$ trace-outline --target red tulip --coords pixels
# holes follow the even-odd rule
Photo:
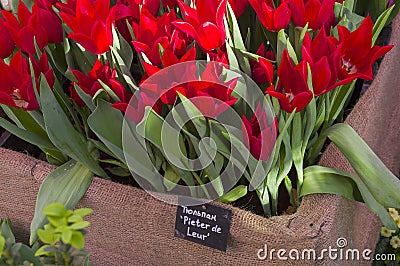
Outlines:
[[[335,0],[288,0],[289,5],[291,12],[293,21],[296,26],[303,27],[308,23],[308,27],[314,30],[318,30],[323,27],[327,27],[327,31],[331,25],[334,24],[335,19],[334,10],[334,6]]]
[[[278,31],[287,27],[290,22],[291,12],[286,1],[282,1],[280,5],[275,9],[274,5],[272,0],[249,0],[250,5],[253,7],[261,23],[267,30],[272,31]]]
[[[171,21],[175,20],[175,14],[173,11],[169,13],[165,13],[162,17],[155,18],[144,8],[140,16],[140,21],[138,25],[135,21],[132,25],[133,30],[136,40],[132,42],[136,51],[140,54],[144,53],[151,63],[155,66],[161,66],[160,45],[165,51],[170,44],[170,39],[172,35],[172,28]]]
[[[370,16],[367,16],[360,25],[359,28],[352,32],[349,31],[346,27],[338,26],[339,38],[339,45],[340,53],[338,75],[339,79],[343,80],[349,78],[354,78],[373,79],[372,64],[380,57],[387,53],[393,46],[391,45],[380,47],[376,45],[372,47],[372,32],[373,24]]]
[[[317,96],[324,94],[344,83],[338,81],[338,75],[336,66],[338,65],[339,57],[339,50],[337,47],[338,41],[333,37],[327,36],[324,27],[318,33],[312,42],[308,33],[304,40],[302,49],[303,59],[309,63],[311,69],[314,94]],[[346,83],[352,81],[346,79]]]
[[[0,102],[9,106],[21,108],[25,110],[39,110],[39,105],[37,101],[32,83],[32,79],[29,66],[28,60],[24,57],[20,51],[18,51],[11,60],[9,66],[2,61],[0,61]],[[39,89],[39,76],[43,73],[51,88],[54,84],[54,75],[52,69],[49,68],[48,63],[48,59],[46,53],[43,53],[38,63],[31,55],[30,58],[33,66],[36,85]]]
[[[220,48],[225,42],[226,35],[223,20],[226,10],[227,0],[197,0],[196,9],[189,7],[179,0],[179,5],[181,10],[184,15],[185,21],[179,20],[172,22],[176,27],[190,36],[195,39],[197,43],[205,52]]]
[[[273,67],[271,71],[271,66],[266,62],[264,60],[260,60],[264,62],[264,63],[258,62],[260,61],[251,60],[250,62],[252,73],[252,77],[254,81],[260,84],[271,83],[273,82]],[[265,50],[265,45],[261,44],[256,53],[258,55],[271,61],[275,61],[276,60],[275,55],[272,50],[267,52]]]
[[[144,81],[140,86],[141,91],[145,93],[147,97],[161,103],[168,105],[173,105],[176,101],[178,92],[190,99],[195,106],[201,111],[204,116],[214,118],[226,110],[231,105],[235,103],[237,99],[231,96],[232,91],[236,85],[237,79],[231,80],[225,83],[221,82],[218,73],[218,68],[216,64],[208,64],[200,79],[195,75],[196,71],[196,64],[187,64],[182,67],[174,68],[166,68],[162,75],[151,76],[148,80]],[[148,69],[149,65],[145,64],[146,71],[152,71]],[[160,70],[152,67],[154,73]]]
[[[110,68],[109,62],[104,66],[98,59],[94,65],[90,72],[86,75],[76,70],[71,70],[77,80],[76,83],[83,91],[93,97],[97,91],[103,88],[98,80],[100,80],[105,84],[117,95],[121,102],[128,102],[131,96],[126,90],[122,84],[116,79],[116,70]],[[73,87],[71,87],[71,96],[81,107],[85,104],[79,97],[75,91]]]
[[[61,19],[57,16],[53,10],[53,5],[58,1],[40,0],[35,0],[34,4],[32,8],[32,13],[38,15],[39,19],[41,25],[43,25],[50,43],[61,43],[63,40],[63,35],[62,24]]]
[[[207,53],[209,56],[211,61],[218,62],[226,65],[230,65],[229,64],[228,56],[226,51],[223,51],[223,49],[219,49],[217,53],[213,53],[211,52]],[[223,46],[222,48],[224,48]]]
[[[285,110],[287,112],[293,112],[295,108],[297,113],[306,107],[313,97],[313,93],[309,89],[307,83],[307,66],[305,61],[300,62],[298,65],[294,66],[290,58],[288,51],[284,50],[282,57],[282,61],[278,69],[279,82],[276,90],[271,86],[267,89],[266,93],[278,99],[280,104],[281,109]]]
[[[41,24],[41,21],[38,13],[31,13],[23,2],[22,0],[18,6],[18,10],[17,15],[19,20],[12,14],[6,11],[0,11],[4,19],[4,23],[16,45],[23,51],[31,54],[35,54],[36,52],[34,44],[34,38],[38,46],[41,50],[46,46],[48,42],[48,38],[46,30],[45,25]]]
[[[215,118],[226,110],[237,101],[237,98],[232,97],[231,94],[237,83],[237,79],[231,80],[223,84],[219,78],[217,65],[213,64],[209,64],[201,75],[201,79],[197,81],[191,81],[180,85],[172,89],[174,92],[176,99],[176,91],[178,91],[191,101],[200,111],[205,117]]]
[[[159,10],[160,6],[160,0],[118,0],[116,4],[116,11],[115,24],[122,36],[128,41],[132,41],[131,35],[128,28],[127,23],[132,24],[130,23],[134,22],[138,23],[140,19],[140,10],[145,9],[154,16],[156,16]]]
[[[77,0],[76,3],[75,12],[71,11],[71,7],[60,6],[62,11],[59,14],[68,27],[73,31],[67,36],[80,44],[87,50],[95,54],[101,54],[108,51],[111,44],[112,46],[112,23],[114,23],[115,17],[115,7],[110,9],[110,0],[99,0],[95,1],[87,0]]]
[[[67,13],[72,16],[76,16],[76,14],[77,0],[69,0],[64,3],[65,2],[56,2],[55,5],[60,11],[61,9],[63,13]]]
[[[152,106],[153,110],[160,115],[161,111],[161,102],[159,102],[155,103],[153,98],[148,97],[145,92],[140,92],[136,94],[135,94],[130,101],[129,104],[123,103],[119,103],[113,104],[113,107],[120,110],[125,112],[126,115],[129,119],[137,124],[141,122],[144,116],[146,106]]]
[[[176,56],[181,57],[186,53],[188,47],[193,41],[193,39],[185,33],[175,28],[170,39],[170,45],[168,49],[172,51]]]
[[[15,44],[12,38],[4,24],[2,18],[0,18],[0,59],[2,59],[6,58],[10,56],[14,50],[15,46]]]
[[[248,0],[228,0],[230,5],[231,5],[232,9],[233,10],[235,15],[237,18],[241,16],[245,11],[248,5]]]
[[[15,16],[8,12],[2,10],[2,15],[4,19],[4,24],[0,27],[6,27],[15,44],[23,51],[34,55],[36,51],[34,44],[35,39],[40,51],[49,43],[60,43],[63,39],[63,34],[61,21],[57,15],[53,12],[51,2],[47,2],[46,0],[40,0],[35,2],[32,8],[32,12],[29,11],[25,4],[21,1],[18,6],[18,13],[17,11],[18,21]],[[1,38],[7,38],[2,36]]]
[[[245,146],[249,149],[251,154],[258,160],[267,161],[273,150],[278,130],[278,122],[276,118],[274,120],[272,124],[268,126],[268,120],[265,112],[261,109],[260,105],[258,105],[255,112],[250,121],[243,114],[242,119],[242,130],[243,138]]]
[[[191,61],[195,60],[196,58],[196,50],[194,46],[188,50],[188,52],[179,59],[172,51],[168,50],[165,51],[161,60],[162,60],[162,68],[166,68],[175,64]],[[145,62],[142,62],[143,65],[145,70],[145,75],[143,76],[143,80],[144,80],[153,75],[161,70],[161,67],[159,67],[149,64]],[[171,73],[172,77],[173,76],[177,75],[178,76],[183,74],[181,73]]]

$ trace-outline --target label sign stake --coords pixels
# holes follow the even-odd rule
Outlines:
[[[227,246],[227,242],[231,224],[232,210],[210,204],[199,202],[199,205],[193,206],[185,206],[181,204],[177,205],[177,210],[175,228],[175,237],[180,238],[226,252]]]

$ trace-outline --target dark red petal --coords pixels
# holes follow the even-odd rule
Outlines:
[[[318,0],[309,0],[305,5],[305,18],[304,22],[308,22],[309,24],[309,28],[316,30],[320,29],[321,23],[320,19],[319,21],[318,13],[320,9],[321,5],[320,1]],[[304,25],[297,25],[300,26],[306,26]]]
[[[13,107],[17,107],[13,99],[10,95],[11,94],[6,93],[2,91],[0,91],[0,102],[1,104],[5,104],[5,105]]]
[[[91,37],[96,46],[97,51],[96,54],[101,54],[110,50],[110,45],[112,45],[112,38],[111,40],[107,37],[106,30],[106,26],[103,22],[98,20],[99,21],[96,21],[92,28]],[[92,51],[90,51],[94,53],[96,52]]]
[[[190,24],[186,22],[178,20],[171,23],[173,25],[177,28],[190,36],[195,39],[197,38],[197,30]]]
[[[305,21],[305,8],[303,0],[289,0],[289,2],[290,10],[292,11],[291,14],[292,19],[296,26],[300,26],[302,27],[306,24]]]
[[[302,110],[309,104],[313,97],[312,93],[310,92],[301,92],[295,96],[291,104],[292,104],[292,106],[296,108],[296,112],[300,112]]]
[[[273,81],[274,72],[274,68],[271,62],[266,59],[262,58],[259,58],[259,61],[260,65],[264,71],[265,74],[267,78],[267,82],[272,83]]]
[[[291,11],[289,10],[287,2],[283,2],[276,10],[274,14],[274,27],[276,31],[278,31],[287,27],[290,21],[291,13]]]
[[[267,90],[266,93],[275,98],[277,98],[280,104],[281,109],[282,109],[287,112],[290,113],[294,110],[294,108],[290,103],[287,97],[283,94],[275,91],[269,90]]]
[[[314,93],[317,96],[324,94],[328,92],[327,88],[328,89],[331,78],[331,73],[330,66],[328,62],[327,57],[323,57],[322,59],[315,63],[315,64],[312,69],[312,74]]]

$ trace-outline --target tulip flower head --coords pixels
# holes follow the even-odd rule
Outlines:
[[[307,66],[305,61],[301,61],[298,65],[294,66],[290,58],[288,51],[284,50],[282,57],[282,61],[278,69],[278,73],[279,79],[278,88],[274,89],[273,87],[268,87],[266,93],[273,97],[277,98],[279,101],[281,109],[289,113],[294,111],[299,112],[307,106],[313,97],[313,93],[309,89],[307,83]]]
[[[108,51],[113,40],[112,35],[112,25],[115,19],[115,7],[110,8],[110,0],[98,0],[94,1],[90,0],[76,0],[76,5],[74,10],[71,7],[61,6],[61,11],[59,14],[68,27],[73,31],[68,34],[68,37],[76,41],[87,50],[95,54],[102,54]]]

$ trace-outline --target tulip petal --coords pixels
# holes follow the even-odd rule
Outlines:
[[[173,24],[176,28],[189,35],[193,38],[196,39],[197,37],[197,32],[195,28],[190,24],[186,22],[179,20],[172,22],[172,26]]]
[[[207,22],[200,26],[198,30],[198,37],[197,41],[198,41],[200,46],[206,50],[210,51],[214,49],[218,48],[222,45],[224,41],[220,38],[220,29],[215,25],[209,22]]]
[[[276,10],[274,14],[274,30],[278,31],[287,27],[290,21],[291,13],[292,13],[288,7],[288,6],[287,2],[283,2]]]
[[[330,82],[331,80],[331,75],[330,66],[328,62],[327,57],[323,57],[322,59],[315,63],[315,64],[312,69],[312,77],[313,81],[314,93],[317,96],[324,94],[328,92],[327,90]]]

